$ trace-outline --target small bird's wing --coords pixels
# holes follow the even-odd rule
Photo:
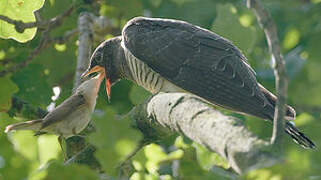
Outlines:
[[[215,104],[237,111],[269,119],[271,115],[273,116],[274,108],[268,102],[260,90],[253,71],[249,65],[246,59],[242,54],[232,43],[216,34],[207,30],[187,23],[182,21],[145,18],[133,18],[125,27],[122,34],[125,47],[137,58],[145,63],[153,70],[172,83]]]
[[[80,106],[81,106],[85,105],[86,101],[83,95],[78,93],[71,96],[58,106],[51,112],[49,113],[44,117],[41,129],[48,127],[50,125],[61,121],[66,117],[76,110]]]

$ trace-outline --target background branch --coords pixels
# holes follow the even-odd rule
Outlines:
[[[2,15],[0,15],[0,20],[6,21],[6,22],[14,25],[17,32],[22,33],[23,33],[25,29],[32,28],[36,27],[42,29],[47,29],[52,28],[61,24],[64,18],[68,16],[72,13],[74,9],[74,5],[73,5],[70,7],[65,11],[62,14],[58,15],[55,17],[48,20],[39,21],[33,22],[24,23],[23,21],[19,20],[14,20],[6,16]]]
[[[7,21],[9,23],[14,24],[17,31],[21,33],[27,28],[39,27],[41,31],[43,28],[40,41],[38,45],[30,54],[25,60],[19,63],[9,67],[4,70],[0,71],[0,77],[2,77],[7,74],[16,72],[21,69],[28,65],[36,55],[37,55],[49,46],[50,44],[55,43],[59,43],[59,44],[63,43],[78,33],[78,32],[77,28],[71,31],[67,31],[63,37],[51,38],[50,36],[50,32],[54,29],[58,27],[63,23],[64,19],[72,13],[74,9],[74,4],[65,11],[61,14],[49,20],[45,21],[38,21],[30,23],[24,23],[21,21],[11,20],[10,18],[0,15],[0,19]]]
[[[284,132],[284,126],[285,106],[287,98],[288,79],[285,67],[285,62],[281,54],[280,49],[280,45],[277,33],[277,29],[275,24],[268,11],[266,11],[259,0],[247,0],[247,7],[253,10],[261,27],[263,28],[268,43],[269,49],[272,55],[273,65],[276,83],[277,97],[278,99],[276,103],[275,113],[273,127],[273,134],[271,139],[271,143],[277,145],[276,147],[281,148],[282,142],[282,135]]]
[[[76,89],[81,83],[81,74],[88,68],[90,57],[92,53],[93,43],[93,20],[91,14],[84,12],[86,13],[81,13],[79,16],[78,22],[79,36],[79,44],[78,49],[77,64],[75,76],[74,85],[74,89]]]
[[[18,71],[27,66],[33,59],[35,57],[39,54],[50,45],[53,43],[63,44],[64,43],[76,35],[77,35],[78,31],[78,29],[70,30],[72,31],[67,31],[64,35],[60,37],[50,38],[50,34],[49,34],[52,29],[43,31],[41,37],[40,41],[38,45],[30,54],[25,60],[19,63],[9,67],[7,69],[0,71],[0,77],[2,77],[9,73],[13,73]]]

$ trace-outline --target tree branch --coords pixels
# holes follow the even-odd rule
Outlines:
[[[29,55],[25,60],[19,63],[12,66],[11,66],[5,70],[0,71],[0,77],[2,77],[9,73],[13,73],[18,71],[19,69],[23,68],[29,64],[35,56],[36,56],[49,46],[50,44],[55,43],[62,44],[69,40],[69,39],[73,37],[78,33],[78,29],[73,29],[75,30],[68,31],[62,36],[60,37],[50,38],[49,33],[51,31],[47,30],[43,31],[42,34],[40,41],[38,45]]]
[[[236,118],[224,115],[210,105],[206,103],[194,96],[183,93],[161,93],[152,97],[143,104],[135,107],[129,114],[137,128],[147,137],[151,137],[155,139],[159,137],[166,137],[176,132],[188,137],[198,143],[217,153],[226,159],[235,172],[242,174],[252,169],[254,169],[270,166],[278,161],[278,157],[271,149],[270,143],[259,139],[253,134],[247,130],[242,121]]]
[[[50,32],[55,28],[62,24],[62,23],[65,18],[66,17],[70,15],[74,9],[74,4],[65,11],[61,14],[49,20],[45,21],[41,21],[29,23],[24,23],[20,21],[12,20],[10,18],[0,15],[0,19],[4,20],[4,19],[9,21],[9,23],[14,24],[16,29],[18,28],[18,29],[22,30],[21,34],[26,28],[38,27],[43,29],[40,41],[38,45],[30,54],[26,59],[18,64],[11,66],[5,70],[0,71],[0,77],[1,77],[9,73],[13,73],[26,66],[31,62],[33,58],[45,49],[52,43],[56,42],[60,44],[66,41],[78,33],[77,29],[71,31],[67,31],[63,37],[54,38],[50,38]]]
[[[78,19],[79,39],[78,53],[77,60],[77,64],[75,76],[74,85],[74,89],[76,89],[81,83],[81,75],[87,68],[88,67],[91,54],[93,46],[93,22],[92,15],[88,13],[84,12],[86,13],[81,13]]]
[[[6,22],[14,25],[17,32],[22,33],[23,33],[25,29],[37,27],[43,29],[54,28],[52,27],[58,26],[62,23],[63,19],[71,14],[74,9],[74,5],[73,5],[70,7],[65,11],[62,14],[58,15],[55,17],[45,21],[40,21],[24,23],[23,21],[19,20],[14,20],[6,16],[2,15],[0,15],[0,20],[6,21]]]
[[[247,0],[247,7],[253,10],[261,27],[263,28],[268,43],[269,49],[272,55],[272,58],[274,61],[273,67],[276,81],[277,99],[274,119],[273,130],[273,134],[271,139],[271,143],[277,145],[275,146],[281,149],[282,142],[282,137],[284,130],[284,120],[287,96],[288,79],[285,67],[285,62],[281,54],[280,49],[280,45],[277,33],[277,29],[275,24],[268,11],[266,11],[259,0]]]

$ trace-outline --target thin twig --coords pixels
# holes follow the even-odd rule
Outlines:
[[[9,23],[14,24],[16,29],[20,29],[23,32],[25,28],[30,28],[34,27],[43,28],[41,39],[38,45],[30,54],[25,60],[4,70],[0,71],[0,77],[2,77],[7,74],[9,73],[13,73],[24,67],[30,63],[34,57],[47,47],[48,47],[50,43],[57,42],[60,44],[64,41],[68,40],[70,38],[74,35],[78,33],[78,30],[72,30],[70,33],[69,31],[61,38],[57,38],[51,39],[50,36],[50,31],[62,24],[63,20],[72,13],[75,7],[73,5],[70,7],[61,14],[47,21],[40,21],[29,23],[24,23],[20,21],[13,20],[7,17],[0,15],[0,19],[7,21]]]
[[[247,0],[247,7],[252,9],[255,13],[258,21],[264,31],[272,57],[274,61],[274,65],[273,66],[276,82],[277,97],[278,99],[276,103],[273,130],[273,134],[271,139],[271,143],[277,145],[275,146],[281,148],[282,135],[284,130],[284,123],[285,109],[285,105],[287,98],[288,79],[285,67],[285,62],[281,54],[280,49],[280,45],[277,33],[277,29],[275,24],[268,11],[266,11],[259,0]]]
[[[79,31],[78,28],[75,28],[75,29],[65,32],[65,34],[63,36],[52,38],[50,42],[59,44],[63,44],[67,42],[68,40],[77,35]]]
[[[118,179],[121,179],[122,176],[125,175],[126,171],[125,173],[125,168],[126,164],[129,164],[130,163],[132,158],[143,148],[144,148],[144,146],[150,143],[150,142],[144,139],[142,139],[132,152],[131,152],[126,156],[124,160],[120,162],[120,163],[117,167],[117,169],[119,169]]]
[[[26,59],[18,64],[12,66],[4,70],[0,71],[0,77],[2,77],[7,74],[16,72],[20,69],[26,66],[31,62],[33,58],[49,46],[50,44],[55,43],[62,44],[69,40],[71,38],[78,34],[78,29],[73,29],[75,30],[68,31],[62,36],[60,37],[50,38],[48,30],[42,32],[41,39],[38,45],[30,54]]]
[[[58,15],[55,17],[48,20],[43,21],[39,21],[24,23],[23,21],[19,20],[14,20],[6,16],[2,15],[0,15],[0,20],[6,21],[6,22],[14,25],[17,32],[22,33],[23,33],[25,29],[37,27],[42,29],[46,29],[51,28],[55,26],[57,26],[61,24],[64,18],[70,15],[74,9],[74,5],[73,5],[70,7],[65,11],[62,14]]]

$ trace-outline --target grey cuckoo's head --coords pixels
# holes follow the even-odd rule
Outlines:
[[[115,57],[115,52],[118,48],[120,44],[115,42],[119,42],[119,38],[116,37],[105,41],[98,46],[95,50],[91,57],[90,62],[90,64],[88,68],[82,75],[82,77],[85,77],[91,74],[96,72],[100,73],[104,73],[106,82],[105,82],[108,98],[110,98],[110,94],[111,82],[114,82],[115,76],[115,69],[114,69],[112,64]]]

